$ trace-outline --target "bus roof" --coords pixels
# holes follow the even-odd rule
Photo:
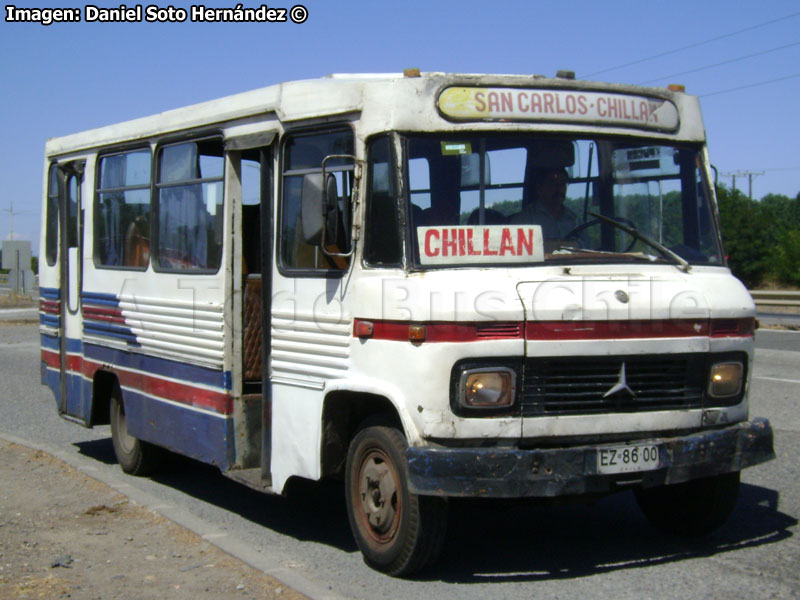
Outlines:
[[[287,82],[167,111],[161,113],[48,140],[46,144],[46,155],[51,158],[80,151],[147,140],[157,136],[202,128],[262,121],[296,122],[305,119],[360,113],[362,118],[387,129],[434,130],[448,129],[448,125],[461,126],[458,119],[449,119],[438,109],[439,94],[447,88],[464,89],[541,90],[614,94],[640,98],[645,97],[663,100],[676,107],[676,114],[680,114],[680,127],[670,132],[670,136],[689,141],[704,141],[704,133],[697,97],[663,88],[644,88],[635,86],[531,75],[450,74],[435,72],[421,73],[351,74],[333,74],[322,78]],[[499,122],[508,123],[508,119],[477,118],[472,120],[476,128],[496,127]],[[517,122],[518,128],[530,128],[531,123]],[[565,122],[557,122],[556,126],[562,130]]]

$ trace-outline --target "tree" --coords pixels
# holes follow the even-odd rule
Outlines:
[[[730,191],[722,187],[717,189],[723,242],[728,259],[729,265],[735,276],[742,280],[745,285],[752,288],[761,284],[769,271],[770,264],[769,257],[776,242],[775,235],[768,216],[759,203],[750,201],[737,190]]]
[[[768,194],[759,201],[751,202],[739,192],[720,187],[717,191],[720,213],[723,241],[732,272],[749,287],[755,287],[770,279],[781,285],[800,285],[800,194],[793,199],[783,195]]]

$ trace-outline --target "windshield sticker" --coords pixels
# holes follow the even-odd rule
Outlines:
[[[472,153],[471,144],[470,142],[441,142],[442,155],[446,156],[451,155],[457,155],[470,154]]]
[[[452,87],[442,90],[438,100],[438,106],[443,115],[460,120],[506,120],[560,122],[575,122],[606,125],[617,125],[647,129],[667,130],[671,131],[677,129],[679,122],[678,110],[672,102],[659,98],[609,93],[565,90]]]
[[[448,265],[486,263],[515,263],[542,262],[544,258],[544,249],[541,226],[537,225],[511,226],[507,224],[494,226],[449,226],[417,227],[417,234],[420,262],[424,265]]]

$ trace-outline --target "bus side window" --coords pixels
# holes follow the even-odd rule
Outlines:
[[[94,253],[96,265],[104,267],[123,267],[146,268],[149,263],[150,245],[150,206],[151,156],[149,148],[107,155],[100,158],[95,207],[95,232]]]
[[[159,149],[157,195],[157,210],[155,263],[161,270],[214,272],[218,270],[221,263],[222,249],[223,182],[224,166],[222,140],[214,138],[168,145]]]
[[[56,263],[58,252],[59,201],[58,178],[57,166],[53,164],[50,168],[48,182],[47,202],[46,225],[45,251],[47,264],[53,267]]]
[[[281,219],[279,244],[281,265],[286,269],[343,270],[349,265],[349,259],[341,257],[332,258],[324,254],[319,247],[307,243],[304,237],[301,205],[304,174],[312,172],[321,172],[323,159],[332,155],[353,155],[353,132],[347,128],[333,131],[291,134],[286,139],[283,146],[282,198],[280,210]],[[349,211],[349,197],[352,192],[352,161],[344,157],[327,160],[326,172],[334,175],[340,195],[340,206]],[[328,248],[335,252],[347,251],[347,248]],[[349,214],[340,227],[349,225]]]

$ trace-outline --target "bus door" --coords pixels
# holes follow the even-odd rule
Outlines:
[[[74,418],[84,424],[88,422],[82,391],[83,378],[80,366],[82,362],[81,290],[82,278],[81,268],[83,239],[82,232],[82,220],[81,191],[85,162],[77,161],[58,165],[59,188],[60,266],[61,327],[60,336],[60,382],[59,413],[63,416]]]
[[[273,229],[272,178],[273,153],[272,144],[276,132],[268,131],[225,140],[229,163],[238,176],[234,178],[240,183],[241,211],[238,217],[240,236],[235,236],[234,243],[241,251],[240,272],[234,269],[234,292],[241,284],[241,295],[234,294],[234,298],[241,298],[236,314],[241,314],[241,333],[234,342],[234,356],[241,358],[241,393],[242,409],[236,412],[245,419],[242,429],[248,432],[248,442],[237,445],[237,464],[241,469],[238,475],[249,477],[248,470],[256,471],[254,480],[268,482],[271,444],[271,389],[269,381],[270,323],[272,288],[272,233]]]

